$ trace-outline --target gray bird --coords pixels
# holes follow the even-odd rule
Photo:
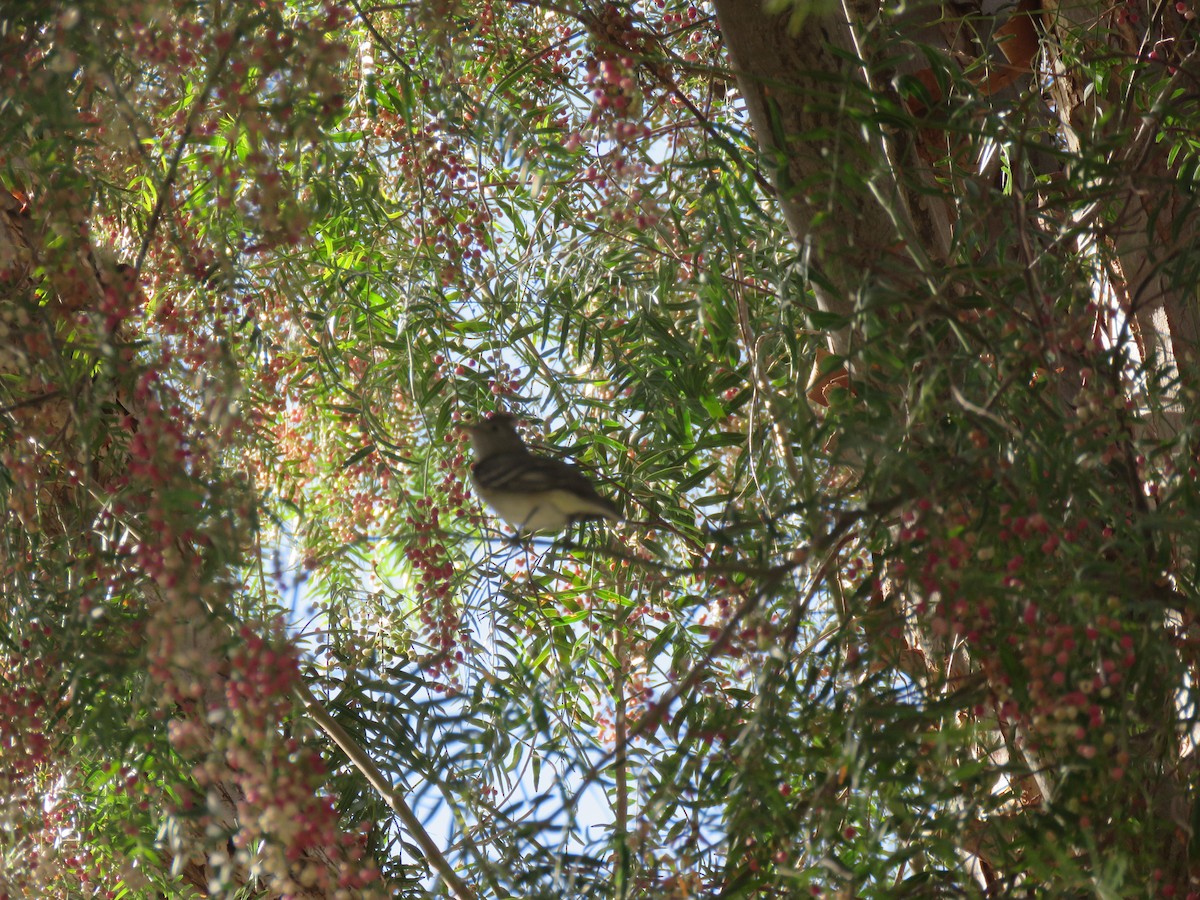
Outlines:
[[[619,521],[622,515],[612,503],[598,494],[589,480],[577,467],[553,458],[532,453],[515,429],[516,417],[506,413],[497,413],[487,419],[461,427],[469,433],[476,460],[471,468],[472,480],[479,497],[505,521],[522,533],[559,531],[575,521],[602,519]]]

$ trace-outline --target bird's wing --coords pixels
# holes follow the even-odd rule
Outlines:
[[[558,489],[578,490],[582,491],[591,490],[591,486],[581,472],[573,466],[552,458],[537,456],[527,453],[502,453],[491,455],[475,464],[473,470],[476,481],[488,489],[525,492],[540,492]]]
[[[477,484],[484,490],[537,493],[561,490],[609,510],[615,515],[620,515],[611,502],[599,495],[590,481],[577,467],[553,458],[526,453],[506,453],[492,455],[475,464],[472,471]]]

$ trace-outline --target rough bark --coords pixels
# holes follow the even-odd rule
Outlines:
[[[1100,241],[1099,254],[1108,261],[1107,277],[1121,306],[1134,323],[1140,356],[1163,377],[1160,405],[1146,411],[1154,434],[1167,439],[1196,418],[1196,364],[1200,354],[1200,224],[1194,188],[1188,182],[1181,160],[1170,163],[1166,116],[1183,114],[1197,102],[1192,86],[1200,75],[1194,41],[1179,27],[1185,20],[1166,14],[1158,22],[1165,31],[1178,30],[1162,53],[1180,61],[1178,69],[1155,94],[1148,108],[1133,107],[1134,86],[1116,78],[1107,94],[1096,96],[1095,85],[1084,81],[1062,56],[1062,48],[1090,57],[1145,58],[1144,33],[1135,22],[1114,20],[1119,13],[1102,4],[1045,4],[1045,23],[1054,40],[1046,42],[1047,66],[1053,76],[1047,84],[1066,145],[1075,154],[1090,143],[1105,142],[1114,127],[1137,121],[1133,139],[1113,149],[1103,196],[1078,212],[1077,226]],[[1171,60],[1163,58],[1135,71],[1134,77],[1142,82],[1166,74]]]
[[[862,36],[879,26],[875,4],[846,2],[841,15],[806,18],[797,30],[787,28],[787,18],[767,15],[757,3],[714,0],[722,30],[764,156],[775,161],[780,207],[799,248],[808,253],[814,293],[821,308],[852,319],[860,293],[884,282],[892,291],[928,275],[947,255],[957,199],[946,192],[963,187],[964,179],[942,171],[941,196],[923,193],[934,185],[932,159],[955,158],[982,183],[992,175],[968,140],[914,130],[882,136],[859,126],[846,110],[865,111],[897,73],[921,77],[936,102],[938,82],[896,49],[904,40],[864,61]],[[1084,215],[1107,214],[1115,227],[1097,228],[1114,249],[1113,279],[1140,331],[1143,356],[1186,384],[1200,343],[1195,274],[1199,240],[1194,198],[1187,192],[1174,192],[1165,149],[1155,145],[1162,108],[1148,114],[1135,141],[1114,154],[1114,169],[1120,172],[1104,207],[1085,211]],[[1032,4],[1023,4],[1019,16],[965,48],[937,30],[955,17],[912,14],[907,21],[907,46],[939,47],[949,57],[991,55],[997,64],[989,75],[971,77],[980,95],[1007,103],[1029,80],[1038,43],[1034,23],[1045,24]],[[1008,775],[1017,820],[1026,804],[1036,806],[1052,801],[1054,760],[1037,759],[1022,728],[993,722],[998,739],[987,753],[997,769],[1017,763],[1027,774],[1020,784]],[[1174,717],[1163,712],[1164,732],[1135,742],[1146,753],[1162,753],[1161,778],[1154,791],[1162,822],[1188,822],[1179,775],[1179,747],[1170,734]],[[1084,150],[1092,124],[1084,113],[1097,104],[1059,58],[1051,55],[1054,99],[1069,148]],[[954,649],[919,628],[909,635],[925,670],[918,678],[935,690],[949,691],[972,670],[965,645]],[[1004,847],[989,846],[984,822],[961,847],[984,890],[994,884]],[[1176,386],[1159,424],[1165,437],[1193,418],[1186,390]],[[1080,383],[1079,370],[1067,361],[1056,375],[1066,417]],[[855,154],[869,176],[869,186],[837,184],[841,159]],[[830,335],[830,350],[843,357],[851,356],[856,340],[852,323]],[[1039,201],[1031,188],[1029,216],[1020,226],[1026,236],[1045,229],[1033,212]],[[1031,163],[1038,176],[1053,177],[1059,162],[1048,152]],[[1037,255],[1027,247],[1012,247],[1008,257],[1018,266]],[[1159,705],[1172,688],[1148,690],[1138,699]],[[1082,10],[1091,28],[1104,25],[1101,9]],[[1050,111],[1041,105],[1029,113],[1045,121]],[[900,253],[895,245],[897,233],[907,242]],[[1013,885],[1019,874],[999,872]],[[946,141],[963,141],[946,153]],[[897,613],[911,623],[910,608]],[[1178,869],[1179,859],[1162,860]]]
[[[765,158],[772,164],[780,208],[811,275],[814,293],[823,310],[851,319],[858,295],[888,275],[880,262],[897,254],[895,233],[914,233],[913,216],[887,165],[889,150],[880,134],[860,134],[853,115],[871,109],[873,89],[861,63],[852,29],[844,17],[808,17],[797,30],[789,28],[789,15],[766,15],[757,3],[744,0],[717,0],[715,5],[727,49]],[[849,325],[830,331],[830,351],[845,359],[852,350],[853,329]],[[912,262],[900,257],[891,276],[906,279],[913,277]]]

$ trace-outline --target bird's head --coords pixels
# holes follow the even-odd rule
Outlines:
[[[516,429],[517,417],[510,414],[501,412],[479,421],[460,425],[461,429],[467,432],[478,460],[492,454],[525,450],[524,443]]]

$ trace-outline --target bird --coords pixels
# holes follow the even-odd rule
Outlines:
[[[531,452],[516,429],[517,417],[507,413],[497,413],[486,419],[460,426],[471,440],[475,461],[471,467],[472,482],[479,497],[504,521],[515,528],[520,535],[536,532],[558,532],[576,521],[601,520],[621,521],[622,516],[617,507],[598,493],[588,478],[575,466],[554,458]]]

